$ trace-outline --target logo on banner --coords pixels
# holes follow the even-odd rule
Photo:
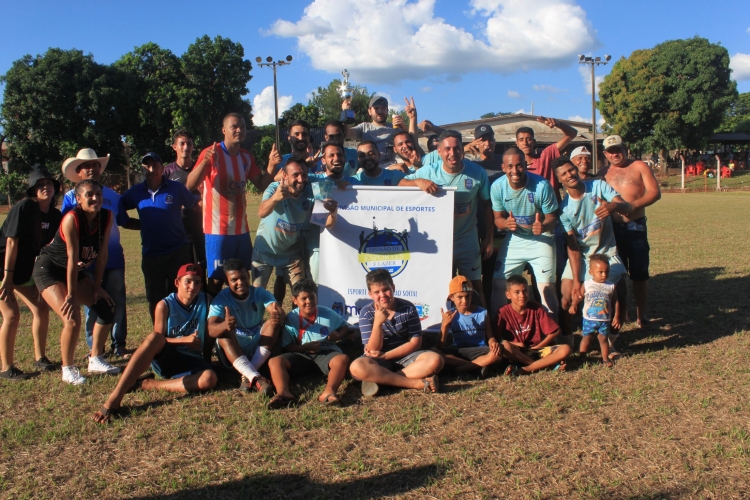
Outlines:
[[[366,273],[376,269],[387,269],[392,277],[396,277],[405,269],[409,262],[410,256],[408,245],[408,228],[400,232],[387,228],[380,229],[376,226],[375,217],[373,217],[373,230],[368,234],[363,230],[359,236],[360,243],[358,261]]]
[[[428,304],[418,302],[414,302],[414,305],[417,311],[420,321],[422,321],[428,318],[430,309]]]

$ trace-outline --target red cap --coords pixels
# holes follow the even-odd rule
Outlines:
[[[176,279],[180,280],[179,279],[184,276],[189,275],[193,275],[202,276],[203,272],[201,267],[197,264],[187,263],[189,264],[185,264],[179,268]]]

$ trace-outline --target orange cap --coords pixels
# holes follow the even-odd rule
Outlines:
[[[464,276],[458,275],[452,279],[449,285],[449,295],[460,292],[472,292],[473,290],[471,281]]]

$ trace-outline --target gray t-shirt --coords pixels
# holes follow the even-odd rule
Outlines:
[[[369,122],[363,122],[351,128],[356,132],[357,139],[363,141],[367,140],[372,141],[376,144],[380,155],[380,165],[395,163],[395,155],[393,149],[393,136],[400,129],[394,129],[390,123],[385,126],[379,126]]]

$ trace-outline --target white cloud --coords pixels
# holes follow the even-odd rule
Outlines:
[[[521,108],[521,109],[514,112],[511,114],[530,114],[525,109]]]
[[[579,115],[575,115],[573,116],[569,116],[567,119],[571,121],[576,121],[586,123],[591,123],[591,117],[586,118]],[[601,133],[602,126],[607,122],[600,116],[597,120],[597,130]]]
[[[426,86],[424,87],[420,88],[421,92],[426,92],[424,93],[431,92],[433,90],[431,86]]]
[[[533,89],[536,91],[541,92],[560,93],[569,91],[566,89],[561,89],[553,86],[551,85],[543,84],[541,85],[533,85]]]
[[[579,65],[579,74],[581,75],[585,91],[587,95],[591,95],[591,69],[589,65]],[[598,93],[600,85],[604,79],[604,76],[595,75],[595,79],[596,91]]]
[[[730,67],[732,70],[732,77],[737,81],[750,80],[750,54],[737,53],[730,58]]]
[[[508,97],[512,98],[517,99],[521,97],[521,95],[519,92],[511,90],[508,90],[507,95]]]
[[[352,73],[352,82],[373,83],[394,83],[431,77],[455,81],[468,72],[488,71],[505,74],[536,69],[569,66],[577,54],[588,51],[598,45],[596,34],[583,9],[571,0],[535,0],[533,8],[518,0],[467,0],[472,13],[481,17],[474,32],[453,25],[434,15],[435,0],[314,0],[305,8],[301,19],[297,23],[278,19],[266,33],[297,39],[298,49],[310,57],[314,68],[335,73],[346,67]]]
[[[274,107],[274,97],[273,86],[269,86],[264,88],[260,94],[256,95],[253,99],[253,121],[254,125],[259,126],[271,124],[275,124]],[[293,97],[291,96],[279,96],[278,100],[279,110],[279,116],[293,105]]]

